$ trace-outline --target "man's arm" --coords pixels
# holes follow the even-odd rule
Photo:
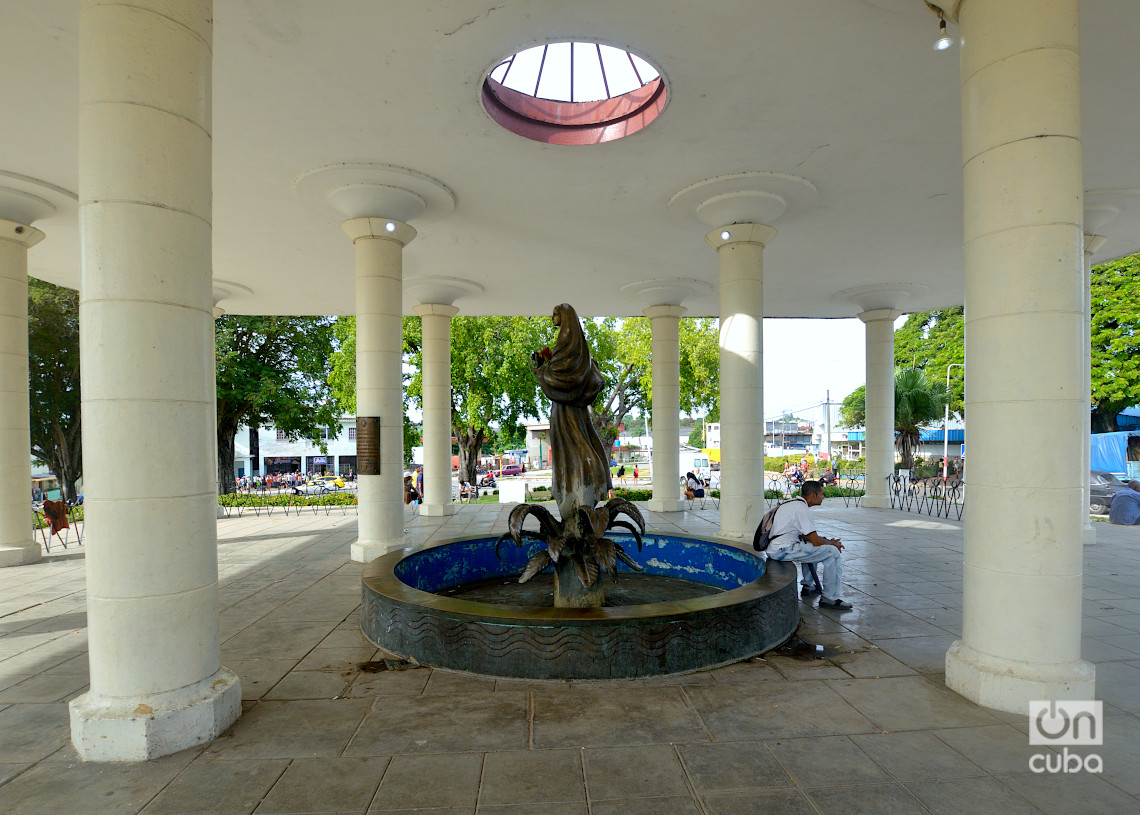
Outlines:
[[[801,535],[801,538],[815,546],[834,545],[838,550],[843,551],[844,547],[839,539],[833,539],[820,536],[815,530],[805,535]]]

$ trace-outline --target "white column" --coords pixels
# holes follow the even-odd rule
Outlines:
[[[72,740],[81,757],[91,760],[142,761],[188,748],[217,737],[240,714],[240,684],[219,661],[212,358],[214,354],[211,285],[211,95],[212,3],[207,0],[140,0],[128,6],[87,0],[81,8],[79,36],[79,156],[81,263],[80,313],[84,445],[90,690],[70,703]]]
[[[358,540],[351,545],[351,560],[366,562],[403,545],[404,507],[402,493],[403,454],[402,355],[402,250],[416,235],[415,229],[403,222],[378,218],[353,218],[343,223],[341,229],[354,242],[356,258],[357,359],[357,416],[380,418],[380,474],[358,476]]]
[[[895,419],[894,372],[894,321],[901,315],[901,311],[890,309],[876,309],[866,311],[857,316],[865,325],[866,362],[865,409],[866,448],[865,455],[865,494],[862,501],[863,507],[882,508],[889,506],[887,494],[887,477],[893,474],[895,457],[894,432]]]
[[[1083,283],[1082,312],[1084,319],[1082,335],[1085,345],[1085,350],[1082,357],[1083,392],[1088,395],[1090,407],[1085,425],[1082,429],[1083,491],[1083,515],[1082,542],[1087,545],[1097,543],[1097,531],[1088,511],[1091,503],[1091,269],[1092,256],[1107,240],[1104,236],[1085,234],[1083,245],[1083,262],[1082,279]]]
[[[717,251],[719,271],[720,351],[720,405],[722,457],[721,468],[721,536],[732,538],[751,537],[764,512],[763,325],[763,249],[776,235],[775,229],[765,225],[746,223],[730,225],[710,231],[704,239]]]
[[[966,339],[966,406],[970,453],[965,539],[963,636],[947,651],[946,685],[981,705],[1024,714],[1031,699],[1093,699],[1095,667],[1080,659],[1083,516],[1087,515],[1082,437],[1088,427],[1089,393],[1084,387],[1082,358],[1088,354],[1081,281],[1083,205],[1078,0],[1054,0],[1045,8],[1034,0],[989,3],[967,0],[961,7]],[[1039,476],[1030,483],[1010,478],[1010,461]],[[1025,445],[1023,439],[1047,439],[1049,443]]]
[[[456,512],[451,497],[451,440],[452,416],[450,327],[452,318],[458,311],[458,307],[442,304],[422,304],[413,309],[422,319],[422,388],[425,504],[421,507],[421,514],[429,516],[446,516]]]
[[[8,220],[0,220],[0,567],[25,565],[41,560],[40,545],[33,537],[30,506],[31,490],[29,396],[27,250],[45,237],[43,232],[28,225]]]
[[[679,319],[687,311],[684,307],[673,305],[657,305],[644,310],[644,314],[651,319],[652,411],[652,433],[653,443],[652,460],[653,496],[648,506],[654,512],[674,512],[683,509],[683,503],[680,499],[679,464],[680,423],[679,419],[680,383]]]

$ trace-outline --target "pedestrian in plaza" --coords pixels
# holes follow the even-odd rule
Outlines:
[[[639,472],[638,467],[635,463],[633,470],[633,478],[636,486],[638,482],[639,478]]]
[[[1109,523],[1120,525],[1140,525],[1140,481],[1133,480],[1128,482],[1125,489],[1119,491],[1112,497],[1109,516]]]
[[[621,465],[618,470],[617,475],[619,479],[619,483],[623,486],[626,485],[626,471],[624,465]]]

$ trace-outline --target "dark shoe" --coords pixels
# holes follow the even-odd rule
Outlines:
[[[818,603],[818,607],[831,609],[841,611],[852,610],[853,606],[849,603],[844,602],[840,599],[830,600],[821,597]]]
[[[801,591],[800,593],[801,597],[806,598],[814,596],[820,594],[820,590],[816,588],[801,587]]]

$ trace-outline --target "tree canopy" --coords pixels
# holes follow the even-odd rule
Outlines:
[[[271,424],[293,441],[305,436],[324,449],[321,430],[327,428],[331,438],[339,434],[341,409],[329,386],[330,362],[335,346],[332,317],[241,316],[225,315],[215,321],[217,401],[217,428],[220,490],[227,493],[234,490],[234,439],[238,427],[244,423],[254,428]]]
[[[31,454],[45,463],[58,480],[65,500],[76,498],[76,483],[82,474],[82,450],[78,292],[29,277],[28,301],[29,385]]]
[[[942,382],[944,388],[948,371],[950,380],[950,410],[964,416],[964,376],[962,367],[947,368],[950,364],[961,365],[964,361],[964,311],[962,307],[919,313],[909,315],[905,323],[894,333],[895,349],[895,366],[922,369],[932,381]]]
[[[1094,432],[1109,432],[1118,430],[1116,417],[1119,412],[1140,402],[1140,253],[1094,267],[1091,276],[1091,374],[1092,428]]]

